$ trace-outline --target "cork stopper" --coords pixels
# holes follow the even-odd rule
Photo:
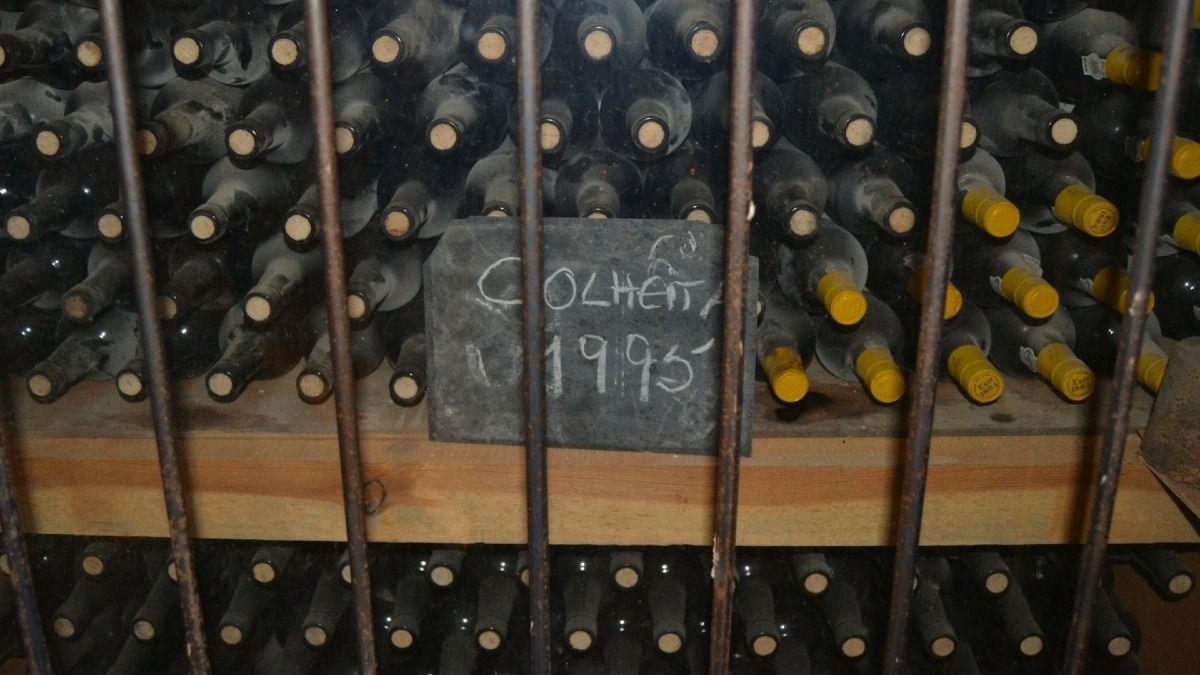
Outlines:
[[[1028,25],[1021,25],[1014,30],[1009,34],[1007,42],[1009,50],[1013,55],[1023,57],[1031,55],[1037,48],[1039,40],[1039,35],[1037,30],[1034,26]]]
[[[412,221],[408,214],[399,210],[394,210],[386,213],[383,220],[384,231],[391,237],[396,238],[406,237],[412,228]]]
[[[159,143],[158,137],[150,130],[143,128],[139,128],[135,133],[135,145],[139,154],[143,156],[153,155],[157,150]]]
[[[1074,118],[1067,116],[1063,116],[1052,122],[1050,129],[1050,138],[1057,146],[1070,146],[1077,140],[1078,134],[1078,123]]]
[[[7,53],[5,49],[0,45],[0,67],[3,67],[7,59]]]
[[[132,398],[140,396],[144,390],[144,385],[141,378],[138,374],[130,372],[121,372],[117,378],[117,387],[120,393],[127,397]]]
[[[37,151],[42,155],[46,157],[54,157],[58,155],[62,148],[62,143],[60,137],[54,132],[48,129],[45,129],[38,132],[35,137],[35,146]]]
[[[688,221],[710,224],[712,223],[712,216],[706,209],[698,206],[690,208],[684,215],[684,219]]]
[[[352,293],[347,296],[347,312],[348,318],[355,320],[363,318],[366,315],[368,304],[362,296],[355,293]]]
[[[688,47],[689,51],[696,59],[704,61],[709,60],[716,56],[720,47],[720,39],[717,33],[714,29],[708,27],[704,27],[696,30],[692,33],[688,41]]]
[[[961,125],[960,130],[960,149],[964,150],[975,146],[978,140],[979,132],[977,127],[974,122],[968,120],[964,120]]]
[[[40,373],[36,373],[29,376],[27,380],[27,388],[35,397],[44,398],[50,396],[53,391],[53,385],[50,379],[46,376]]]
[[[798,52],[807,58],[814,58],[820,56],[826,48],[828,41],[828,37],[827,33],[823,28],[813,25],[802,27],[796,34],[795,42]]]
[[[357,140],[355,132],[351,129],[343,126],[337,126],[334,132],[335,148],[337,153],[343,155],[350,153],[355,148]]]
[[[144,619],[139,619],[133,623],[132,631],[135,637],[139,640],[145,642],[153,640],[156,634],[155,626],[150,622]]]
[[[927,28],[919,26],[915,26],[906,31],[902,39],[902,46],[905,54],[912,58],[919,58],[924,56],[930,51],[932,44],[932,36]]]
[[[1129,654],[1132,648],[1132,641],[1127,636],[1118,636],[1109,640],[1105,647],[1110,656],[1119,658]]]
[[[29,220],[25,216],[17,215],[10,215],[6,221],[6,230],[10,238],[17,240],[23,240],[29,238],[32,230],[32,226]]]
[[[772,636],[764,635],[760,635],[753,640],[751,646],[754,654],[760,657],[768,657],[775,653],[779,642]]]
[[[488,62],[497,62],[502,60],[508,53],[509,47],[507,38],[500,32],[493,30],[484,30],[479,36],[476,43],[476,53],[484,60]]]
[[[668,632],[660,636],[656,642],[656,646],[661,653],[668,654],[675,654],[683,647],[683,639],[677,633]]]
[[[853,148],[859,148],[867,146],[872,142],[875,131],[874,123],[869,118],[863,117],[853,119],[847,125],[844,132],[844,139],[847,145]]]
[[[232,625],[225,625],[220,628],[219,637],[224,644],[231,646],[235,646],[241,643],[243,639],[243,633],[239,627]]]
[[[215,237],[217,230],[217,224],[215,220],[212,216],[205,214],[196,214],[191,219],[189,223],[189,229],[195,239],[206,241]]]
[[[54,619],[52,624],[54,632],[58,637],[65,639],[70,639],[75,635],[76,631],[75,623],[66,617],[58,617]]]
[[[393,647],[403,650],[411,647],[414,642],[414,638],[412,634],[408,629],[398,628],[392,631],[390,635],[390,641]]]
[[[402,401],[410,401],[416,398],[420,392],[420,388],[415,378],[405,375],[396,378],[392,383],[392,390],[395,397]]]
[[[390,34],[384,34],[375,38],[371,46],[371,54],[374,61],[381,64],[392,64],[399,60],[403,48],[403,44],[397,36]]]
[[[90,306],[85,295],[79,292],[74,293],[69,292],[62,297],[62,310],[64,315],[68,318],[74,321],[82,321],[88,318],[90,314]]]
[[[428,139],[430,146],[436,150],[444,152],[452,150],[459,144],[459,134],[453,125],[447,122],[437,122],[430,129],[428,133]]]
[[[298,389],[302,397],[308,400],[316,400],[324,397],[328,390],[325,380],[315,373],[302,373],[298,379],[297,384]]]
[[[542,121],[539,127],[539,140],[540,148],[545,152],[554,152],[558,150],[562,144],[563,136],[562,131],[556,123],[549,121]]]
[[[284,36],[276,39],[271,43],[270,50],[270,56],[272,61],[278,65],[286,67],[295,65],[299,59],[300,47],[293,38]]]
[[[231,377],[225,373],[214,373],[209,375],[206,381],[206,387],[211,394],[218,397],[226,397],[232,394],[234,390],[234,384]]]
[[[309,219],[307,215],[299,213],[294,213],[287,216],[284,223],[284,234],[290,240],[296,242],[303,242],[307,241],[312,237],[314,229],[313,223]]]
[[[324,628],[317,626],[309,626],[304,629],[303,634],[304,639],[307,644],[315,648],[323,647],[328,642],[328,635]]]
[[[186,65],[194,65],[200,60],[201,52],[201,45],[195,38],[188,36],[183,36],[176,40],[172,48],[172,53],[175,60],[181,64]]]
[[[81,563],[81,567],[84,573],[92,577],[99,577],[104,573],[105,567],[104,561],[100,556],[94,555],[87,555],[82,558]]]
[[[948,636],[938,636],[929,646],[931,654],[935,657],[941,659],[947,658],[954,653],[956,646],[956,641],[952,638]]]
[[[124,233],[123,221],[120,215],[109,212],[105,212],[100,215],[97,220],[97,229],[101,237],[108,239],[119,239]]]
[[[896,235],[903,235],[912,231],[915,226],[916,214],[913,208],[908,206],[899,206],[891,211],[887,216],[886,223],[889,230]]]
[[[273,312],[270,300],[260,295],[251,295],[246,300],[244,304],[244,315],[253,321],[261,323],[270,319]]]
[[[243,157],[253,155],[257,147],[257,141],[254,134],[250,130],[243,128],[235,128],[228,133],[227,140],[227,145],[230,151],[236,155]]]
[[[842,642],[840,646],[841,653],[848,659],[857,659],[865,654],[867,646],[866,641],[860,637],[852,637]]]
[[[477,642],[480,647],[487,651],[493,651],[499,648],[502,643],[502,639],[499,633],[494,630],[489,629],[480,632],[477,637]]]
[[[584,54],[593,61],[603,61],[610,58],[615,48],[615,41],[613,36],[609,31],[602,28],[593,28],[584,35],[582,42]]]
[[[157,303],[157,307],[160,318],[166,320],[174,319],[178,314],[178,305],[174,298],[163,295],[159,295]]]
[[[103,50],[100,44],[91,39],[85,39],[78,44],[75,51],[76,60],[82,66],[86,68],[95,68],[101,65],[103,61]]]
[[[631,567],[622,567],[614,572],[614,581],[620,588],[628,590],[637,586],[640,580],[640,576],[637,570]]]
[[[448,567],[440,566],[432,569],[429,574],[431,582],[436,586],[444,588],[452,585],[455,580],[455,572]]]
[[[568,637],[568,642],[572,649],[582,652],[588,650],[591,646],[593,642],[592,636],[585,631],[581,630],[575,630],[570,633]]]
[[[1018,646],[1021,654],[1027,657],[1034,657],[1040,655],[1044,649],[1044,640],[1041,636],[1035,635],[1030,635],[1021,639]]]
[[[1182,596],[1190,593],[1194,585],[1194,580],[1189,574],[1175,574],[1168,582],[1168,589],[1170,593],[1176,596]]]
[[[813,211],[804,208],[800,208],[795,210],[789,215],[787,223],[789,231],[794,235],[798,237],[805,237],[815,233],[819,220],[818,214]]]
[[[765,121],[756,119],[751,122],[751,144],[754,149],[760,149],[764,147],[771,141],[772,135],[772,130],[769,124]]]
[[[663,148],[667,139],[667,132],[665,124],[661,120],[653,119],[639,121],[635,128],[635,138],[639,146],[644,149],[650,151],[657,151]]]
[[[256,582],[264,585],[268,585],[274,582],[278,576],[274,566],[264,561],[260,561],[253,565],[251,571],[252,576]]]
[[[984,586],[988,593],[994,596],[998,596],[1004,594],[1008,589],[1010,585],[1010,579],[1009,575],[1001,572],[993,572],[988,574],[984,581]]]

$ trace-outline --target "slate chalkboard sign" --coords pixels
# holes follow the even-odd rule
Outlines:
[[[544,221],[545,263],[547,434],[549,444],[560,447],[638,450],[699,454],[715,454],[718,429],[724,231],[721,226],[684,221],[551,219]],[[451,224],[425,265],[426,318],[430,380],[428,390],[431,437],[435,440],[517,444],[522,442],[520,278],[516,222],[476,217]],[[751,400],[754,345],[753,301],[747,305],[744,400]],[[742,452],[749,450],[749,406],[744,406]],[[757,296],[757,261],[752,259],[749,299]]]

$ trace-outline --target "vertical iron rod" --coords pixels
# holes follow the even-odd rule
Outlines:
[[[15,492],[7,439],[9,413],[4,407],[4,392],[0,391],[0,525],[9,567],[9,576],[14,589],[20,631],[29,671],[34,675],[52,675],[52,668],[42,626],[28,552],[25,544]]]
[[[1089,516],[1089,525],[1077,584],[1065,661],[1065,672],[1069,675],[1082,675],[1088,655],[1093,607],[1101,580],[1129,427],[1129,413],[1136,382],[1136,365],[1142,343],[1159,232],[1163,197],[1168,177],[1169,161],[1182,89],[1192,0],[1169,0],[1166,4],[1163,69],[1154,107],[1152,145],[1141,190],[1135,246],[1130,267],[1130,301],[1121,325],[1114,378],[1102,438],[1099,475]]]
[[[135,120],[137,114],[126,52],[121,0],[100,0],[100,11],[102,28],[106,49],[105,62],[111,93],[115,145],[124,207],[129,226],[129,241],[133,266],[132,276],[143,341],[152,413],[168,520],[172,557],[176,565],[189,662],[194,675],[208,674],[210,669],[184,496],[184,491],[176,444],[177,430],[167,375],[163,343],[156,305],[157,295],[140,163],[134,146]]]
[[[523,387],[526,458],[528,544],[529,548],[531,628],[530,671],[531,675],[549,675],[551,671],[551,621],[549,603],[549,536],[544,365],[543,255],[542,168],[538,129],[540,97],[540,61],[538,52],[539,0],[518,0],[515,7],[518,29],[517,82],[519,102],[518,137],[520,164],[520,190],[519,233],[522,283]]]
[[[334,379],[334,391],[344,508],[347,532],[360,675],[375,675],[378,669],[372,620],[371,585],[368,567],[364,497],[347,305],[346,280],[334,131],[333,91],[330,38],[327,4],[325,0],[304,0],[310,92],[314,133],[315,173],[319,198],[322,244],[324,248],[326,305]]]
[[[733,592],[735,570],[737,508],[742,409],[742,379],[745,351],[744,332],[749,252],[748,212],[751,199],[751,176],[753,165],[750,134],[753,91],[755,4],[753,0],[736,0],[733,4],[733,51],[731,64],[728,201],[723,292],[722,354],[716,496],[717,506],[713,549],[712,590],[712,615],[710,631],[709,675],[729,675]]]
[[[907,447],[897,525],[897,547],[884,652],[883,671],[886,675],[900,675],[904,658],[913,582],[919,543],[938,377],[941,370],[941,346],[945,297],[956,216],[956,174],[959,161],[961,129],[965,99],[970,0],[947,0],[945,51],[940,85],[938,131],[935,153],[930,231],[927,245],[914,385],[909,409]]]

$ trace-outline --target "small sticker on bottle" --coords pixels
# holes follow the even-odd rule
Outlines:
[[[1038,257],[1023,253],[1022,252],[1021,257],[1025,267],[1040,277],[1043,273],[1040,259]]]
[[[1019,355],[1020,359],[1027,367],[1031,371],[1035,373],[1037,372],[1037,361],[1036,354],[1033,349],[1027,346],[1022,346],[1019,350]]]
[[[993,291],[999,294],[1002,294],[1002,278],[998,276],[992,275],[988,278]]]
[[[1200,305],[1194,305],[1192,309],[1194,317],[1199,321],[1200,321]]]
[[[1082,71],[1085,76],[1093,79],[1102,81],[1106,79],[1105,60],[1097,54],[1091,53],[1082,57]]]

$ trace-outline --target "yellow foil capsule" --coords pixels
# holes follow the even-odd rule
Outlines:
[[[1174,224],[1171,235],[1174,241],[1182,248],[1195,253],[1200,253],[1200,209],[1182,215]]]
[[[1200,177],[1200,143],[1187,138],[1175,137],[1172,142],[1169,170],[1172,176],[1186,180],[1193,180]],[[1146,161],[1149,156],[1152,144],[1152,139],[1148,137],[1141,141],[1140,153],[1142,161]]]
[[[943,319],[948,320],[955,318],[961,312],[963,301],[962,292],[951,282],[947,282]],[[915,302],[921,305],[925,276],[925,269],[923,265],[910,277],[907,286],[908,295]]]
[[[1076,402],[1084,401],[1091,396],[1095,389],[1096,378],[1092,370],[1078,358],[1066,344],[1053,343],[1043,348],[1036,356],[1037,372],[1044,378],[1060,393],[1069,400]]]
[[[981,404],[991,403],[1000,397],[1004,389],[1004,378],[975,344],[963,344],[951,351],[946,360],[947,371],[972,401]]]
[[[1105,59],[1105,69],[1107,78],[1115,84],[1143,91],[1156,91],[1159,85],[1162,62],[1162,54],[1154,51],[1143,50],[1130,45],[1122,45],[1111,50]]]
[[[835,270],[826,273],[819,279],[816,290],[818,297],[832,319],[839,324],[849,326],[859,323],[867,312],[867,301],[849,275],[839,270]]]
[[[1031,318],[1040,320],[1050,317],[1058,309],[1059,299],[1057,291],[1042,278],[1024,267],[1013,267],[1006,271],[1001,280],[1000,289],[1002,295],[1016,306],[1022,313]]]
[[[1100,270],[1091,281],[1091,296],[1107,305],[1119,313],[1124,314],[1128,308],[1131,280],[1129,274],[1117,266],[1108,266]],[[1147,312],[1153,311],[1155,300],[1152,291],[1148,297]]]
[[[898,401],[904,394],[906,383],[904,374],[896,364],[889,350],[881,348],[866,348],[855,359],[855,370],[866,387],[870,396],[879,403],[889,404]]]
[[[1119,213],[1115,204],[1097,195],[1081,184],[1074,184],[1065,188],[1056,196],[1053,207],[1054,215],[1061,221],[1079,229],[1094,238],[1107,236],[1115,230],[1119,222]]]
[[[763,365],[773,393],[780,400],[786,403],[794,403],[800,401],[809,392],[809,381],[801,358],[795,349],[787,346],[774,347],[763,359]]]
[[[1143,349],[1138,359],[1136,368],[1138,380],[1152,393],[1157,394],[1163,382],[1168,361],[1168,356],[1156,350],[1149,350]]]
[[[985,187],[976,187],[967,191],[962,200],[961,205],[963,216],[993,237],[1001,238],[1013,235],[1020,223],[1020,212],[1016,205],[991,188]]]

